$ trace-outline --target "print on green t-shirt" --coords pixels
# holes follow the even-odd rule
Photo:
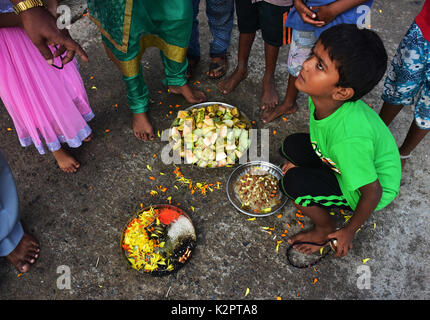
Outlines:
[[[398,148],[394,138],[377,113],[360,100],[353,102],[346,102],[330,116],[317,121],[314,116],[315,106],[309,97],[310,119],[310,135],[311,143],[316,153],[335,173],[342,192],[351,208],[355,210],[360,197],[359,188],[373,182],[378,179],[383,191],[381,199],[376,209],[377,211],[389,204],[398,194],[401,176],[401,166]]]

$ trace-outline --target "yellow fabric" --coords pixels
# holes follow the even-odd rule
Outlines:
[[[156,47],[160,49],[168,59],[182,64],[186,57],[187,52],[187,48],[183,48],[173,45],[168,44],[162,39],[155,35],[149,34],[142,37],[140,41],[140,51],[137,56],[130,60],[124,61],[120,61],[105,44],[105,48],[109,57],[117,66],[125,77],[133,77],[137,75],[139,71],[140,62],[143,54],[146,49],[150,47]]]

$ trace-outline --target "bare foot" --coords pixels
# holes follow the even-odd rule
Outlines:
[[[316,227],[309,231],[299,233],[288,240],[288,243],[291,244],[298,242],[306,242],[323,243],[328,240],[328,235],[333,232],[336,228],[322,228]],[[308,244],[300,244],[294,247],[294,248],[300,252],[306,254],[310,254],[319,250],[322,247],[320,246]]]
[[[237,67],[236,68],[232,74],[223,80],[219,82],[218,87],[221,93],[226,94],[228,94],[233,91],[236,87],[242,80],[246,79],[247,75],[248,75],[247,68],[243,68]]]
[[[63,172],[72,173],[77,171],[77,170],[80,166],[79,162],[77,162],[75,158],[74,158],[62,148],[58,150],[53,152],[53,154],[60,168]]]
[[[133,132],[137,139],[144,141],[153,140],[154,138],[154,134],[152,125],[150,122],[148,115],[144,112],[145,113],[139,113],[133,114]]]
[[[265,76],[263,79],[263,92],[261,102],[261,110],[271,110],[277,106],[279,102],[279,99],[278,94],[276,90],[275,81],[273,75],[271,76]]]
[[[90,142],[91,141],[93,137],[93,133],[91,133],[88,137],[83,140],[85,142]]]
[[[296,167],[298,167],[289,161],[286,161],[283,165],[282,167],[282,171],[285,176],[285,173],[292,168]]]
[[[298,108],[296,103],[295,101],[292,105],[284,104],[282,104],[272,109],[268,109],[264,111],[261,119],[263,123],[268,123],[283,115],[290,114],[292,114],[296,112]]]
[[[36,260],[40,251],[39,245],[36,239],[31,236],[25,233],[23,237],[17,246],[7,257],[10,263],[16,267],[18,271],[24,273],[29,271],[30,267]]]
[[[179,94],[183,95],[186,100],[190,103],[194,104],[199,103],[206,101],[206,96],[203,92],[191,87],[187,84],[186,84],[182,86],[169,86],[169,91],[170,93]]]

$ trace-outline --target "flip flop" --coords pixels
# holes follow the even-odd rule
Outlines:
[[[219,58],[223,58],[220,60],[215,62],[211,62],[209,66],[208,77],[209,79],[214,80],[222,78],[226,73],[228,64],[227,56],[223,56]],[[212,73],[219,73],[217,76],[213,76],[209,75]]]

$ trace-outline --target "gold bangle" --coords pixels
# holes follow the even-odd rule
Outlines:
[[[17,15],[18,15],[22,12],[35,7],[43,7],[44,5],[42,1],[40,0],[26,0],[20,2],[14,6],[13,7],[14,10]]]

